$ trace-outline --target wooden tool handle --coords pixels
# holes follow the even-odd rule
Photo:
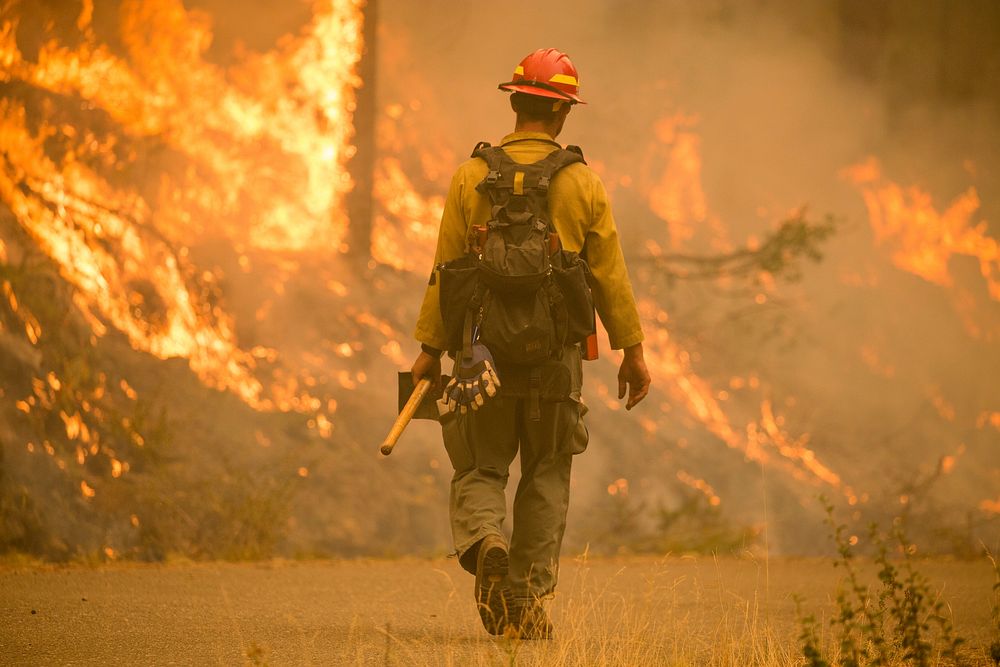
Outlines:
[[[388,456],[393,450],[399,438],[413,417],[418,407],[432,386],[430,379],[424,378],[418,382],[404,407],[397,418],[390,431],[380,448],[382,454]]]

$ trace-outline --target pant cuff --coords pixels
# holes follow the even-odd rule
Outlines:
[[[476,556],[478,552],[477,545],[488,535],[492,534],[503,535],[488,527],[483,527],[471,538],[460,544],[456,544],[456,549],[460,565],[469,573],[476,574]]]

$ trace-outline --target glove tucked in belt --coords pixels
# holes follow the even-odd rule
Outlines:
[[[443,397],[448,409],[453,412],[457,410],[464,414],[470,409],[477,410],[485,403],[486,399],[495,396],[501,384],[495,369],[495,363],[489,350],[483,344],[474,344],[469,352],[456,359],[454,376],[445,388]]]

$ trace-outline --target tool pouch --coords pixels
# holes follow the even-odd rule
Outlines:
[[[570,345],[582,342],[596,331],[596,323],[593,297],[591,289],[592,274],[587,264],[576,252],[560,251],[552,263],[551,272],[552,279],[562,298],[562,306],[565,310],[566,318],[563,344]]]
[[[463,347],[463,330],[468,315],[468,311],[479,286],[479,262],[474,255],[465,255],[454,260],[438,266],[438,273],[440,280],[439,302],[447,341],[447,351],[457,351]]]

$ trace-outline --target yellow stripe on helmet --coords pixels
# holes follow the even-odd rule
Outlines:
[[[550,78],[549,82],[554,83],[561,83],[575,86],[579,86],[578,80],[574,77],[570,75],[560,73],[556,73]]]

